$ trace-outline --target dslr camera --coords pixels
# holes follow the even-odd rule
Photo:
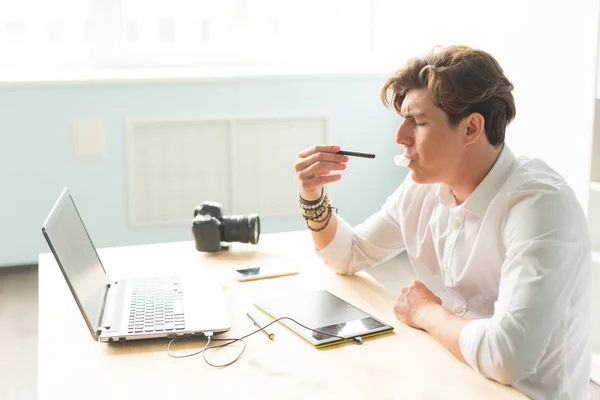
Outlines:
[[[223,206],[217,202],[204,201],[195,208],[192,226],[192,230],[195,240],[195,246],[198,251],[209,252],[216,252],[229,249],[229,242],[236,242],[258,244],[260,233],[260,220],[258,214],[225,216]]]

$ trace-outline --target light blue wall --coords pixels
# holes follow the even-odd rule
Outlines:
[[[401,118],[392,111],[383,107],[379,99],[379,91],[386,76],[337,77],[234,78],[227,80],[180,83],[78,84],[37,87],[4,88],[0,90],[0,266],[35,263],[39,253],[49,251],[39,228],[63,187],[69,186],[96,247],[116,246],[192,239],[190,225],[174,225],[148,228],[132,228],[128,226],[124,150],[125,118],[197,117],[227,115],[323,114],[329,116],[332,141],[347,149],[377,153],[376,160],[352,159],[343,179],[332,188],[334,201],[340,212],[351,224],[359,223],[380,207],[387,197],[407,173],[394,165],[392,159],[402,148],[394,143],[395,130]],[[99,161],[77,162],[73,155],[70,128],[73,119],[92,118],[101,120],[106,138],[106,158]],[[303,219],[299,216],[292,218],[262,218],[262,233],[301,229],[305,227]]]

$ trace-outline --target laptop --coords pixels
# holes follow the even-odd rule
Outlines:
[[[42,226],[41,230],[60,268],[93,338],[101,342],[111,342],[158,338],[173,338],[181,336],[203,335],[207,332],[218,334],[230,330],[230,322],[222,286],[220,282],[211,278],[189,279],[176,276],[166,276],[147,278],[136,278],[114,281],[107,274],[83,222],[68,188],[64,188]]]

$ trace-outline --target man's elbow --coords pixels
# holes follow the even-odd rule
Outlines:
[[[466,325],[461,334],[461,350],[465,359],[471,366],[485,377],[506,385],[512,385],[536,373],[540,361],[543,355],[546,346],[544,340],[534,340],[524,334],[525,328],[515,323],[507,326],[492,319],[482,319],[472,321]]]
[[[511,367],[500,367],[487,376],[487,377],[505,385],[512,385],[517,382],[527,377],[531,374],[517,368]]]
[[[354,275],[356,272],[356,270],[352,268],[349,262],[333,263],[325,260],[325,264],[332,270],[339,275],[350,276]]]
[[[537,366],[532,364],[526,358],[523,353],[515,352],[500,357],[494,362],[486,366],[480,364],[480,370],[483,375],[504,385],[513,385],[517,382],[522,380],[532,375],[536,372]]]

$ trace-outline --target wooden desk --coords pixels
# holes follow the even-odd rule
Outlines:
[[[112,279],[129,276],[180,273],[195,275],[215,274],[222,278],[233,329],[222,337],[239,337],[255,329],[245,314],[257,299],[310,289],[326,289],[381,319],[395,326],[395,333],[365,340],[363,345],[346,344],[320,350],[315,349],[278,324],[271,327],[276,336],[273,342],[260,333],[246,339],[247,348],[240,361],[226,368],[216,369],[205,364],[201,355],[182,359],[171,359],[166,352],[167,340],[160,340],[107,344],[94,342],[51,254],[41,254],[39,261],[39,330],[38,399],[177,399],[188,398],[211,399],[303,399],[326,398],[363,399],[513,399],[525,398],[516,391],[486,379],[458,361],[424,332],[407,327],[395,319],[392,311],[394,297],[366,273],[347,278],[331,272],[314,254],[310,235],[307,231],[262,235],[258,246],[235,244],[230,252],[221,254],[197,253],[192,242],[185,242],[104,249],[98,251]],[[243,283],[237,282],[229,275],[233,267],[286,264],[302,267],[300,275]],[[185,339],[175,343],[175,351],[190,351],[204,347],[205,341],[201,339]],[[228,360],[240,349],[236,345],[211,354],[215,362]]]

